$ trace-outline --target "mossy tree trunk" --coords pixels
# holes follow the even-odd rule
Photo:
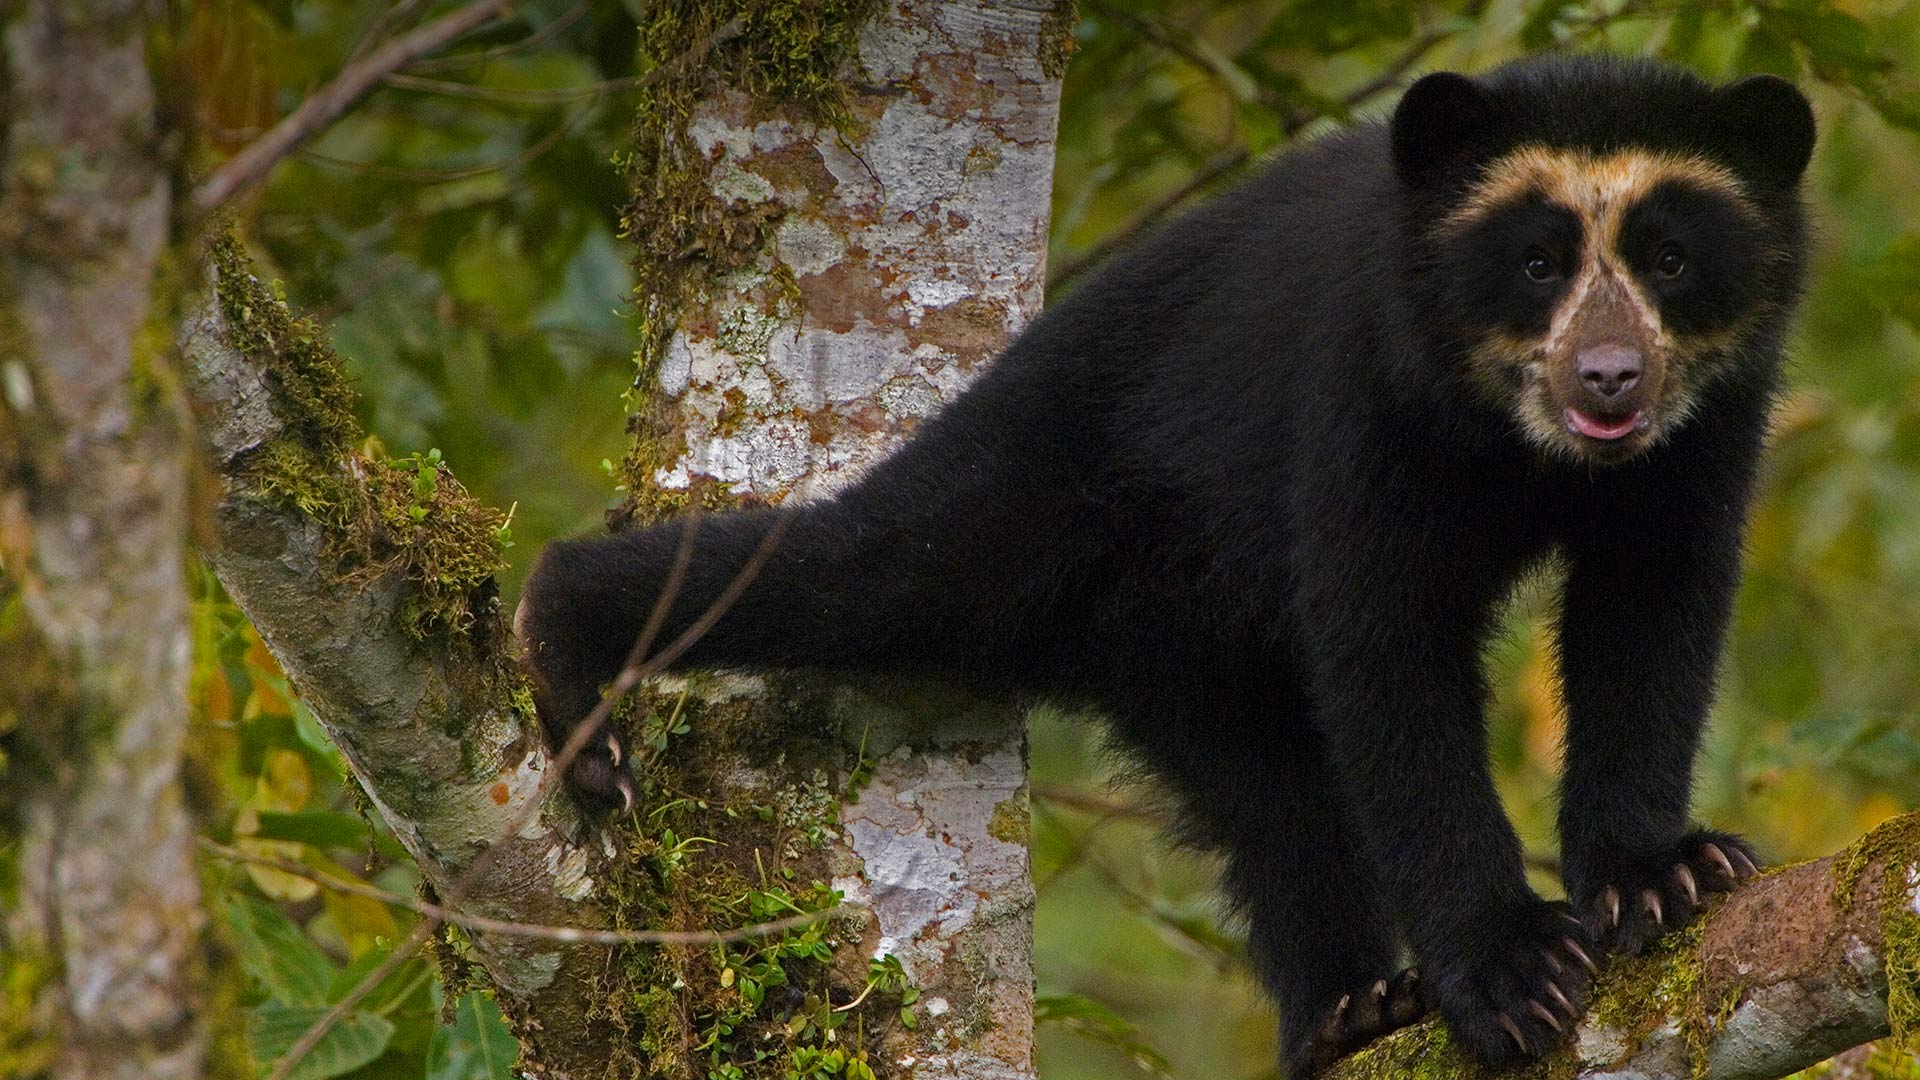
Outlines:
[[[1072,23],[1071,5],[1045,0],[862,0],[818,4],[745,0],[655,4],[642,43],[663,61],[737,19],[742,32],[715,51],[705,69],[653,89],[641,104],[629,166],[643,336],[623,517],[645,521],[700,501],[711,508],[819,497],[847,484],[910,436],[917,423],[961,391],[1041,304],[1059,80]],[[872,959],[893,955],[918,994],[907,993],[910,1028],[880,1016],[861,1033],[866,1064],[885,1075],[1019,1077],[1032,1075],[1031,883],[1028,876],[1024,725],[1015,710],[969,702],[939,688],[825,686],[802,679],[697,678],[656,690],[635,714],[632,745],[663,737],[674,743],[642,774],[643,804],[686,794],[709,806],[778,808],[791,821],[798,792],[831,794],[804,842],[712,813],[670,811],[655,826],[719,839],[654,906],[711,911],[713,896],[759,884],[727,868],[752,852],[800,882],[825,881],[872,916],[842,924],[831,972],[785,971],[800,1011],[865,989]],[[642,1016],[645,1037],[662,1049],[703,1041],[706,1033],[665,1031],[687,1014],[727,1014],[729,963],[671,957],[631,971],[631,978],[686,985],[679,1008]],[[767,729],[789,732],[784,745],[766,746]],[[809,743],[809,734],[838,731],[839,742]]]
[[[504,516],[469,497],[445,468],[434,463],[369,459],[358,452],[349,385],[317,327],[295,318],[264,284],[254,278],[236,244],[220,240],[206,263],[213,294],[186,320],[180,339],[217,486],[207,558],[346,759],[353,775],[417,863],[427,887],[445,897],[461,887],[459,909],[477,916],[562,927],[598,927],[607,923],[602,876],[605,838],[585,829],[557,784],[541,794],[550,761],[532,716],[530,698],[508,652],[492,575],[501,565],[496,532]],[[476,932],[467,936],[535,1070],[557,1077],[602,1076],[616,1032],[592,1021],[590,987],[609,959],[606,947]]]
[[[0,141],[0,417],[0,575],[25,609],[0,643],[0,679],[27,749],[0,782],[13,790],[20,825],[18,902],[1,947],[0,966],[44,964],[41,1021],[58,1044],[53,1074],[73,1078],[189,1078],[201,1075],[206,1038],[196,1016],[200,909],[190,818],[178,773],[187,730],[190,629],[185,585],[186,471],[175,393],[165,367],[165,286],[156,279],[167,243],[171,188],[145,56],[148,6],[129,0],[27,0],[6,9],[4,75],[5,135]]]

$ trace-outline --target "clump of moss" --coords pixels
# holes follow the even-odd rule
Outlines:
[[[1920,913],[1914,909],[1920,902],[1920,884],[1914,877],[1920,867],[1920,810],[1894,817],[1872,830],[1838,856],[1834,872],[1836,903],[1844,909],[1851,909],[1860,883],[1871,866],[1881,866],[1880,898],[1888,991],[1888,1019],[1895,1044],[1909,1049],[1920,1047]]]
[[[827,909],[838,903],[829,860],[842,787],[831,780],[850,766],[846,748],[816,732],[795,732],[790,703],[805,694],[724,698],[712,693],[706,676],[695,676],[684,691],[644,688],[625,720],[645,810],[623,834],[622,851],[601,876],[602,894],[616,926],[685,930],[728,929]],[[865,1078],[889,1075],[882,1043],[911,1024],[912,993],[897,962],[870,964],[853,949],[863,928],[856,916],[842,915],[759,938],[708,946],[637,946],[621,950],[594,990],[593,1018],[619,1032],[607,1077],[778,1080],[793,1075]]]
[[[1708,919],[1703,915],[1677,930],[1660,937],[1639,956],[1615,956],[1587,1011],[1594,1019],[1638,1042],[1672,1016],[1693,1017],[1700,975],[1699,948]]]
[[[364,580],[397,570],[414,586],[400,612],[406,629],[417,639],[475,640],[475,623],[494,614],[498,602],[493,577],[504,565],[502,551],[507,535],[507,516],[469,496],[433,450],[423,455],[377,459],[355,449],[360,432],[353,414],[354,393],[343,366],[313,322],[295,317],[283,300],[253,275],[247,257],[229,233],[215,240],[211,253],[218,272],[217,294],[233,346],[265,367],[285,434],[250,453],[243,467],[254,494],[270,504],[292,510],[321,524],[346,580]]]
[[[280,415],[289,425],[289,436],[314,453],[333,460],[347,455],[359,433],[353,410],[356,396],[340,362],[313,321],[295,317],[281,297],[253,275],[250,261],[229,231],[221,230],[209,252],[218,273],[217,296],[234,346],[250,358],[267,366],[269,380],[283,407]]]
[[[857,61],[859,28],[883,8],[882,0],[665,0],[652,5],[640,31],[639,54],[661,75],[639,94],[629,151],[622,160],[632,197],[622,217],[623,235],[634,243],[635,291],[639,325],[631,448],[622,469],[630,494],[627,516],[649,521],[682,508],[685,498],[656,491],[651,477],[685,451],[684,435],[655,393],[660,363],[685,306],[723,276],[756,266],[782,216],[777,205],[729,197],[713,189],[715,162],[693,139],[688,125],[700,101],[723,86],[742,92],[765,106],[789,106],[827,128],[845,132],[853,122],[846,101],[846,71]]]
[[[1043,73],[1054,80],[1064,76],[1071,58],[1078,48],[1074,33],[1079,17],[1078,0],[1056,0],[1041,26],[1039,58]]]

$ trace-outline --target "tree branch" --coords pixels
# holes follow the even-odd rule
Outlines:
[[[345,451],[358,432],[326,431],[327,386],[337,386],[336,359],[248,271],[234,246],[223,243],[208,262],[213,294],[191,314],[180,336],[189,383],[218,484],[208,559],[347,760],[356,778],[440,896],[477,916],[550,926],[602,928],[608,919],[598,900],[602,842],[543,781],[554,768],[509,655],[484,571],[460,600],[472,604],[468,625],[441,633],[421,632],[421,607],[435,601],[431,578],[353,531],[362,519],[383,520],[381,479],[390,466]],[[509,1016],[538,1017],[538,1026],[520,1025],[531,1055],[556,1070],[587,1074],[605,1067],[612,1033],[588,1020],[592,982],[611,960],[603,944],[542,940],[475,929],[473,942]],[[423,523],[439,531],[425,542],[445,556],[461,537],[487,537],[494,517],[463,495],[433,504]],[[449,473],[439,486],[458,490]]]
[[[1605,973],[1573,1043],[1544,1062],[1547,1075],[1594,1079],[1703,1077],[1707,1080],[1769,1080],[1795,1072],[1853,1046],[1890,1034],[1912,1038],[1920,992],[1920,811],[1887,822],[1839,855],[1774,871],[1749,883],[1643,958],[1616,959]],[[1358,1080],[1415,1075],[1441,1080],[1484,1076],[1465,1061],[1437,1020],[1430,1020],[1387,1037],[1333,1067],[1325,1080]]]
[[[502,15],[511,0],[476,0],[468,5],[389,42],[364,59],[350,64],[331,82],[305,99],[294,111],[215,169],[191,196],[194,209],[203,214],[213,211],[240,191],[260,181],[277,161],[326,127],[385,78],[418,59],[439,50],[470,31]]]

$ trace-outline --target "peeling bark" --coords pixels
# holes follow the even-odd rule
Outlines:
[[[686,129],[698,153],[714,162],[710,190],[745,221],[777,222],[752,268],[732,273],[679,310],[654,382],[636,387],[647,405],[638,437],[678,448],[660,465],[638,442],[631,460],[654,466],[633,483],[650,489],[654,506],[714,481],[733,497],[772,502],[820,496],[845,486],[905,440],[919,421],[959,394],[1041,305],[1058,96],[1059,5],[1049,0],[895,0],[861,31],[858,73],[847,73],[849,122],[831,131],[793,110],[726,87],[701,99]],[[877,759],[874,778],[858,801],[841,808],[834,886],[875,915],[860,948],[899,957],[922,995],[920,1030],[886,1042],[889,1075],[1030,1078],[1032,1071],[1031,883],[1028,874],[1024,723],[1016,712],[918,691],[843,690],[819,726],[838,725]],[[769,793],[801,779],[774,773],[763,778]],[[762,684],[734,681],[747,697],[770,693]]]
[[[314,518],[261,499],[248,473],[249,460],[298,428],[274,389],[270,357],[243,353],[218,302],[208,301],[190,318],[181,335],[191,389],[220,484],[208,559],[305,701],[346,757],[353,774],[436,891],[445,892],[535,796],[550,760],[507,658],[496,615],[483,618],[467,642],[419,641],[404,610],[415,586],[397,566],[345,573],[325,527]],[[475,932],[470,936],[503,1005],[534,1058],[554,1077],[599,1075],[607,1059],[610,1031],[589,1021],[585,988],[607,960],[607,948]],[[459,908],[476,915],[556,926],[603,927],[605,915],[596,904],[597,868],[605,857],[557,786],[470,885]],[[367,463],[357,458],[332,464],[358,484]]]
[[[1920,814],[1910,814],[1885,825],[1846,853],[1772,872],[1739,889],[1652,957],[1614,961],[1599,982],[1594,1003],[1568,1048],[1513,1075],[1567,1077],[1583,1080],[1773,1080],[1914,1023],[1910,1015],[1891,1021],[1889,1001],[1914,1001],[1920,944]],[[1409,1076],[1445,1080],[1486,1075],[1465,1062],[1435,1019],[1382,1040],[1330,1069],[1327,1080],[1365,1080]]]
[[[24,714],[25,733],[44,759],[21,782],[21,901],[10,926],[14,942],[44,949],[57,968],[50,1023],[60,1043],[54,1075],[75,1078],[192,1078],[202,1073],[205,1037],[194,1014],[200,913],[192,824],[177,777],[187,728],[190,631],[184,582],[185,470],[172,397],[147,329],[171,196],[145,60],[145,6],[132,2],[30,0],[11,9],[5,29],[5,158],[0,163],[0,368],[18,476],[0,478],[0,561],[21,595],[38,643],[72,678],[73,698],[58,716]]]

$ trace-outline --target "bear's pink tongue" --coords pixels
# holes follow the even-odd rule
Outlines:
[[[1643,414],[1638,410],[1621,418],[1603,420],[1576,408],[1568,408],[1565,412],[1565,419],[1570,430],[1596,439],[1611,440],[1622,438],[1636,429]]]

